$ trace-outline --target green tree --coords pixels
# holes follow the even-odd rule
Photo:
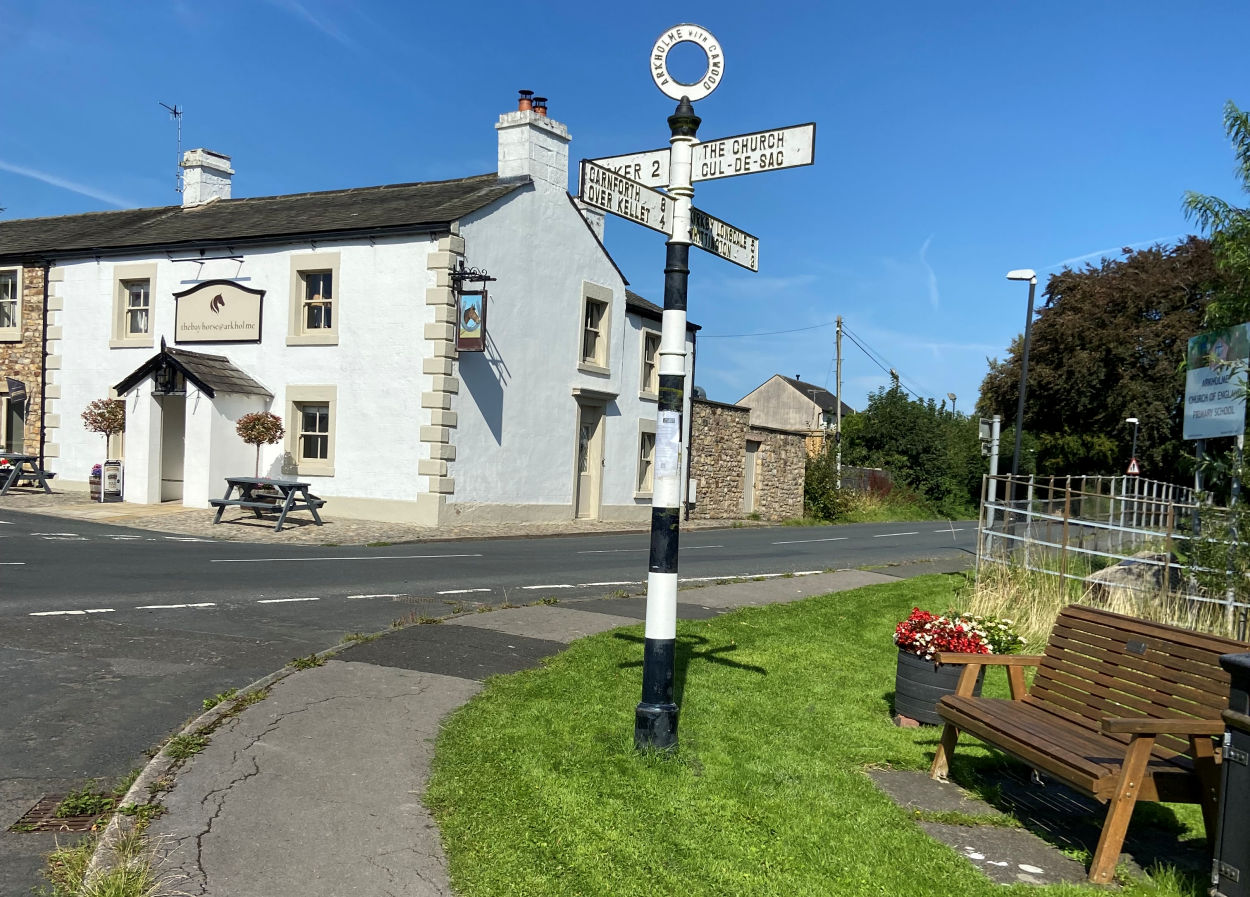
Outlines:
[[[1066,269],[1050,278],[1033,328],[1024,427],[1026,439],[1036,439],[1036,473],[1053,475],[1124,474],[1131,453],[1132,427],[1124,418],[1139,418],[1138,455],[1144,476],[1182,482],[1192,470],[1189,447],[1182,439],[1184,383],[1183,363],[1188,339],[1203,329],[1204,313],[1221,282],[1209,241],[1192,236],[1174,246],[1124,251],[1123,259],[1103,259],[1098,267],[1088,264],[1081,270]],[[977,408],[982,417],[1000,413],[1005,421],[1014,421],[1019,387],[1021,339],[1016,338],[1005,361],[991,360]],[[999,468],[1008,468],[1011,442],[1003,441],[1007,454]],[[1020,471],[1033,469],[1024,458]]]
[[[898,481],[912,488],[942,513],[951,516],[964,516],[971,512],[979,498],[981,477],[984,468],[975,421],[946,409],[944,402],[912,400],[896,382],[869,395],[867,408],[843,420],[843,461],[848,465],[885,468]]]
[[[1213,292],[1204,323],[1206,329],[1219,329],[1250,321],[1250,209],[1236,206],[1218,197],[1187,191],[1183,199],[1183,207],[1188,218],[1210,235],[1213,251],[1221,277]],[[1235,170],[1243,192],[1250,196],[1250,113],[1240,110],[1230,99],[1224,107],[1224,122],[1226,133],[1232,142],[1235,156]]]

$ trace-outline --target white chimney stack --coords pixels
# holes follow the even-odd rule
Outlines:
[[[530,176],[538,187],[549,186],[568,192],[568,146],[571,138],[565,125],[546,116],[546,98],[532,97],[532,91],[522,91],[517,110],[501,115],[496,126],[498,133],[498,173],[500,177]]]
[[[229,199],[231,195],[231,176],[235,173],[230,166],[230,157],[201,148],[186,151],[180,164],[184,171],[182,202],[183,207],[192,207],[204,204],[217,199]]]

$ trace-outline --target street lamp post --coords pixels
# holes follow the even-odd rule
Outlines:
[[[1033,269],[1019,269],[1008,272],[1006,279],[1029,282],[1028,304],[1022,354],[1021,371],[1015,430],[1015,442],[1011,472],[1013,480],[1018,473],[1020,456],[1022,451],[1022,441],[1023,419],[1027,386],[1027,375],[1035,292],[1037,278]]]
[[[1136,459],[1136,453],[1139,419],[1135,417],[1127,417],[1124,422],[1133,424],[1133,433],[1131,454],[1130,457],[1134,462]]]

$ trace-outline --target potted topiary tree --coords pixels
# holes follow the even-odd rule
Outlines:
[[[109,440],[113,434],[123,432],[125,428],[125,400],[104,398],[93,400],[81,414],[85,426],[89,431],[98,433],[104,436],[106,442],[105,465],[109,464],[108,453]],[[104,501],[103,475],[103,466],[101,466],[99,497],[100,501]],[[120,499],[120,484],[117,494]],[[118,479],[120,476],[120,467],[118,467]],[[96,476],[94,469],[91,477]]]
[[[236,423],[236,431],[245,443],[255,446],[256,454],[255,476],[259,477],[259,454],[261,444],[275,444],[281,440],[286,433],[280,417],[267,411],[244,414]]]

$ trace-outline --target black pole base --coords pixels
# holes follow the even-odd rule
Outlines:
[[[641,750],[650,749],[668,751],[676,751],[678,741],[677,733],[679,712],[676,704],[654,704],[640,703],[636,709],[634,740],[636,749]]]

